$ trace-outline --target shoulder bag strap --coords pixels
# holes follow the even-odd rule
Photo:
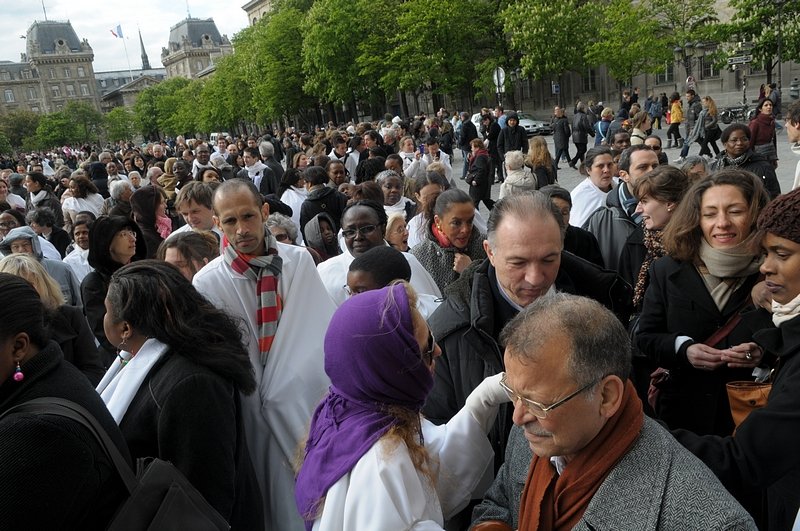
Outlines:
[[[28,401],[11,408],[2,414],[0,418],[13,413],[29,413],[39,415],[55,415],[69,418],[82,425],[91,432],[104,450],[106,454],[112,461],[129,493],[133,493],[139,483],[130,467],[103,427],[99,423],[91,413],[81,406],[69,400],[53,397],[42,397]]]

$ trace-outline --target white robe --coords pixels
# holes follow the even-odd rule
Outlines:
[[[300,214],[302,204],[308,196],[308,192],[304,188],[290,187],[282,194],[280,201],[289,206],[292,210],[292,214],[291,218],[298,230],[298,243],[303,244],[301,227],[300,224]]]
[[[255,372],[257,391],[249,396],[242,396],[243,416],[248,446],[265,503],[266,529],[303,531],[304,527],[294,501],[294,475],[292,464],[300,441],[306,435],[313,410],[325,394],[330,384],[323,367],[323,342],[328,323],[335,309],[317,275],[312,257],[304,248],[278,243],[278,251],[283,260],[283,269],[279,282],[279,291],[283,300],[283,308],[273,344],[265,366],[261,365],[258,344],[259,331],[255,321],[257,306],[255,282],[235,272],[226,265],[222,256],[214,259],[195,275],[193,285],[216,306],[243,320],[247,327],[244,336]]]
[[[421,420],[425,447],[431,457],[432,474],[436,481],[435,489],[424,475],[417,471],[412,462],[406,444],[395,445],[382,438],[360,459],[353,469],[328,489],[320,518],[315,521],[312,531],[442,530],[445,518],[453,516],[466,505],[473,496],[480,498],[491,483],[493,468],[493,450],[481,427],[464,408],[445,425],[437,426],[424,419]]]
[[[605,204],[607,193],[600,189],[587,177],[571,191],[572,207],[570,215],[570,225],[581,228],[594,211]]]
[[[88,249],[84,250],[76,246],[76,248],[63,259],[63,263],[69,265],[75,275],[79,284],[83,281],[84,277],[94,270],[92,266],[88,262]]]
[[[354,258],[344,246],[342,254],[331,258],[321,263],[317,267],[318,271],[326,290],[338,308],[348,297],[347,293],[344,288],[346,284],[349,267]],[[428,294],[441,299],[442,294],[435,282],[427,271],[417,259],[408,252],[402,253],[409,263],[411,270],[411,276],[410,283],[417,293]]]

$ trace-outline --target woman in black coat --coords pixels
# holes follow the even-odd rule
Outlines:
[[[47,338],[44,307],[34,288],[26,281],[15,275],[0,272],[0,291],[4,303],[0,305],[0,452],[0,529],[104,529],[127,494],[114,466],[92,434],[73,420],[61,416],[14,413],[3,416],[9,409],[35,398],[52,397],[67,399],[84,407],[98,420],[125,458],[129,461],[128,452],[121,433],[99,396],[83,375],[69,363],[65,363],[58,345]]]
[[[468,159],[468,172],[465,179],[469,186],[469,195],[478,209],[481,201],[490,210],[494,207],[494,202],[491,198],[491,190],[493,170],[491,160],[488,152],[485,148],[483,142],[479,139],[474,139],[470,142],[471,154]]]
[[[103,367],[107,368],[116,357],[116,346],[108,342],[103,327],[103,322],[106,311],[104,302],[111,276],[117,269],[131,262],[145,258],[146,250],[144,239],[136,223],[131,219],[119,216],[101,216],[91,225],[88,261],[94,270],[85,276],[81,284],[81,293],[83,304],[83,310],[91,330],[98,342]]]
[[[767,194],[756,175],[736,169],[727,169],[696,183],[689,189],[666,228],[663,238],[663,245],[667,255],[654,263],[650,270],[650,283],[645,295],[636,342],[639,349],[654,365],[669,370],[669,377],[663,384],[654,411],[671,428],[685,428],[700,434],[730,435],[734,429],[724,384],[730,381],[748,379],[764,353],[751,340],[753,331],[735,317],[750,303],[750,293],[759,276],[760,254],[753,244],[755,224],[760,211],[768,201]],[[750,352],[750,357],[744,364],[740,359],[743,352]],[[719,332],[729,323],[731,330],[727,333]]]
[[[146,244],[146,258],[155,258],[158,248],[164,239],[159,232],[157,224],[159,216],[165,216],[166,208],[166,200],[158,187],[152,186],[145,186],[134,192],[130,199],[133,217],[140,230]]]
[[[247,395],[255,391],[255,380],[251,363],[236,321],[226,313],[210,304],[175,267],[165,262],[146,260],[121,268],[112,276],[106,299],[107,313],[104,320],[106,338],[120,349],[118,358],[109,369],[97,389],[120,427],[134,458],[155,457],[172,462],[234,529],[257,530],[263,527],[262,499],[246,446],[242,425],[240,393]]]
[[[760,330],[752,337],[760,348],[777,357],[772,387],[767,405],[752,412],[739,426],[734,437],[699,436],[683,429],[672,432],[679,441],[708,465],[731,492],[736,493],[747,487],[762,489],[766,495],[766,522],[759,522],[759,529],[780,530],[791,529],[800,505],[800,432],[797,428],[800,423],[800,304],[800,189],[777,198],[765,208],[758,220],[759,235],[765,258],[761,268],[766,280],[766,286],[772,297],[771,310],[759,309],[741,316],[751,329]],[[751,496],[750,505],[759,503]]]
[[[736,123],[729,126],[722,132],[721,139],[724,149],[711,164],[711,170],[715,171],[728,167],[737,167],[755,174],[760,178],[769,195],[773,199],[781,193],[780,186],[773,165],[762,155],[754,151],[751,146],[752,134],[748,126],[740,123]]]

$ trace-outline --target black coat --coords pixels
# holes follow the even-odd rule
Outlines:
[[[760,177],[772,200],[781,194],[780,185],[777,178],[775,170],[771,163],[762,155],[751,150],[747,152],[745,159],[738,167],[751,172]],[[711,169],[715,171],[727,167],[725,156],[725,152],[723,150],[711,164]]]
[[[347,196],[337,190],[323,185],[322,187],[312,191],[302,203],[300,213],[300,227],[305,240],[305,225],[318,214],[322,212],[329,214],[335,223],[333,230],[338,233],[341,223],[341,218],[348,201]]]
[[[174,464],[205,498],[231,525],[233,529],[254,530],[262,528],[264,519],[261,504],[261,497],[247,449],[242,424],[238,391],[232,383],[206,368],[180,355],[167,352],[151,369],[133,399],[120,423],[120,427],[134,459],[145,457],[158,457]]]
[[[763,408],[752,412],[736,431],[735,437],[700,436],[685,430],[674,430],[673,435],[708,466],[731,492],[739,492],[743,487],[752,486],[766,490],[768,524],[762,528],[774,531],[791,529],[800,505],[800,438],[800,372],[800,318],[796,317],[777,328],[771,323],[771,316],[764,310],[760,309],[743,314],[743,319],[751,329],[756,329],[753,339],[767,352],[778,356],[780,360],[767,405]]]
[[[12,414],[0,420],[0,508],[0,529],[104,529],[127,494],[113,464],[88,430],[69,419],[53,415]],[[84,376],[73,365],[65,363],[56,342],[51,342],[21,366],[25,379],[17,383],[10,377],[0,385],[0,413],[34,398],[55,397],[67,399],[84,407],[98,420],[128,462],[130,458],[122,434],[98,394]]]
[[[63,304],[49,316],[49,326],[52,333],[52,339],[59,344],[65,360],[71,363],[85,375],[93,386],[97,385],[105,373],[105,367],[101,359],[99,351],[95,343],[95,338],[81,309]]]
[[[54,226],[48,240],[58,251],[61,255],[62,260],[66,255],[67,247],[72,243],[69,234],[63,229]]]
[[[498,143],[498,139],[500,134],[502,130],[500,126],[496,121],[492,120],[486,131],[486,138],[489,142],[487,148],[491,157],[494,159],[499,159]]]
[[[737,380],[751,380],[751,370],[723,368],[711,371],[695,369],[688,361],[686,351],[691,344],[703,342],[710,337],[744,306],[759,275],[753,273],[732,295],[722,312],[718,309],[695,266],[691,263],[679,262],[670,257],[664,257],[655,261],[650,270],[650,283],[646,293],[636,341],[638,348],[654,365],[670,370],[670,378],[661,391],[655,412],[671,428],[684,428],[700,434],[730,435],[734,427],[725,388],[727,382]],[[751,341],[753,332],[744,322],[740,322],[727,337],[712,347],[722,349]],[[675,352],[675,341],[678,336],[688,336],[693,340],[685,343]]]
[[[478,138],[478,132],[476,126],[470,120],[462,121],[459,145],[462,150],[467,151],[471,150],[470,142],[474,139]]]
[[[497,339],[503,327],[516,315],[517,311],[509,305],[498,291],[494,269],[488,259],[474,262],[446,289],[446,299],[429,318],[428,323],[443,353],[436,361],[434,387],[422,411],[428,419],[437,424],[445,423],[462,408],[468,395],[486,378],[504,370],[503,353]],[[565,251],[561,256],[561,264],[554,285],[559,291],[592,297],[619,314],[620,320],[627,323],[627,315],[619,306],[630,300],[630,290],[621,285],[609,285],[610,273]],[[502,463],[507,439],[512,425],[511,418],[513,406],[503,403],[495,425],[488,435],[494,449],[496,470]]]
[[[594,235],[588,231],[581,228],[568,225],[566,231],[564,242],[564,250],[595,264],[601,267],[605,267],[599,245]]]
[[[552,120],[554,148],[559,149],[563,149],[568,148],[571,132],[569,120],[565,115]]]
[[[480,153],[476,156],[473,156],[469,162],[469,168],[465,179],[469,185],[469,196],[477,205],[478,201],[490,198],[491,192],[493,169],[492,161],[486,152]]]
[[[522,126],[518,125],[513,128],[509,126],[502,129],[498,137],[498,152],[501,159],[504,159],[506,153],[510,151],[520,150],[524,153],[527,153],[528,147],[527,135],[525,130]]]

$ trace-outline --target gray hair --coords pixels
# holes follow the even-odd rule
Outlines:
[[[702,165],[707,173],[709,169],[708,161],[704,157],[696,155],[686,157],[683,163],[678,168],[687,174],[694,166],[698,165]]]
[[[297,241],[298,233],[297,227],[291,218],[277,212],[269,215],[266,223],[268,228],[275,227],[279,227],[286,231],[290,239],[294,244]]]
[[[109,193],[111,197],[115,200],[119,200],[123,192],[127,189],[132,191],[134,190],[133,186],[129,181],[120,179],[109,182]]]
[[[487,239],[492,250],[496,249],[497,240],[496,233],[503,220],[510,216],[525,221],[542,220],[549,216],[557,222],[563,243],[566,230],[564,220],[558,208],[551,202],[549,197],[538,191],[524,193],[507,196],[496,203],[490,213],[487,223]]]
[[[264,140],[259,145],[259,152],[263,160],[264,159],[274,156],[274,145],[270,141]]]
[[[147,170],[146,175],[148,180],[152,179],[153,176],[155,172],[159,173],[155,176],[158,177],[164,174],[164,172],[160,167],[153,165],[155,166],[152,166]]]
[[[109,151],[102,151],[98,156],[98,161],[107,163],[113,161],[113,154]]]
[[[630,371],[631,357],[631,344],[626,330],[613,313],[595,300],[565,293],[557,293],[536,299],[507,324],[500,335],[499,342],[505,345],[507,354],[519,360],[536,361],[542,354],[542,348],[546,342],[559,334],[571,341],[571,349],[568,355],[568,365],[571,376],[579,386],[587,385],[609,375],[615,375],[626,382]]]
[[[404,177],[393,170],[384,170],[377,174],[375,178],[375,182],[380,185],[387,179],[391,177],[395,177],[399,179],[403,184],[404,180]]]

